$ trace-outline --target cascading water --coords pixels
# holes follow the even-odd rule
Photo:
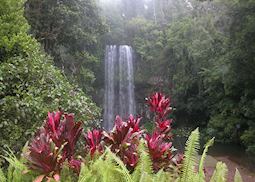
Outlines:
[[[135,108],[134,87],[133,54],[132,47],[125,45],[118,46],[114,45],[106,46],[105,61],[105,84],[104,107],[104,115],[103,126],[106,130],[110,130],[113,126],[115,115],[119,115],[123,118],[127,118],[131,114],[135,114]]]

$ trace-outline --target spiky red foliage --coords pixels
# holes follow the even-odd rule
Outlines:
[[[63,122],[61,123],[63,126],[64,130],[62,134],[62,138],[64,138],[64,141],[66,144],[63,150],[63,155],[67,155],[66,156],[69,160],[73,157],[75,150],[75,146],[80,136],[82,131],[81,122],[75,122],[74,119],[74,115],[72,114],[66,114],[65,113]]]
[[[63,125],[61,125],[60,121],[63,113],[60,111],[56,111],[58,112],[51,112],[53,113],[48,112],[48,116],[45,123],[44,127],[46,131],[57,147],[61,147],[61,146],[64,142],[63,143],[64,139],[62,136],[62,132],[63,134],[64,129]]]
[[[138,161],[138,157],[137,148],[139,144],[139,140],[143,131],[140,129],[139,124],[141,118],[134,118],[131,114],[127,122],[124,122],[121,117],[117,116],[115,122],[114,128],[110,133],[104,132],[104,140],[107,146],[110,146],[110,149],[120,157],[127,166],[129,169],[133,169],[136,165]]]
[[[59,174],[61,166],[60,157],[61,159],[60,152],[60,148],[56,147],[56,146],[44,128],[41,128],[37,134],[36,133],[35,137],[29,145],[28,147],[28,151],[25,155],[29,163],[29,166],[33,169],[45,175],[50,175],[48,174],[52,173],[52,175],[57,174]]]
[[[71,169],[76,173],[79,174],[80,173],[81,165],[82,161],[77,159],[74,159],[72,156],[70,160],[69,158],[68,164]]]
[[[99,130],[95,129],[91,131],[89,130],[85,135],[85,149],[86,153],[89,153],[91,157],[92,159],[94,155],[97,151],[100,154],[102,154],[104,150],[103,148],[102,141],[102,137],[103,135],[101,130]]]
[[[29,145],[28,149],[29,153],[26,155],[30,164],[31,168],[35,169],[46,175],[50,175],[53,173],[58,173],[61,169],[63,162],[67,159],[69,163],[71,168],[78,172],[79,168],[80,169],[78,160],[74,160],[75,146],[82,131],[81,122],[74,122],[74,114],[64,114],[64,118],[65,119],[61,120],[63,113],[59,111],[52,113],[48,112],[48,117],[44,126],[40,129],[35,137]]]
[[[153,132],[153,134],[152,135],[148,134],[146,134],[146,140],[149,151],[153,164],[153,166],[154,170],[158,171],[159,169],[167,167],[171,162],[171,160],[173,156],[171,148],[172,147],[172,143],[170,142],[165,142],[164,140],[164,136],[157,132]]]
[[[53,141],[57,147],[61,147],[63,144],[64,146],[62,157],[64,161],[66,157],[67,158],[69,159],[73,156],[75,148],[75,144],[77,143],[78,139],[81,134],[82,129],[81,124],[81,122],[75,122],[74,119],[74,115],[72,114],[64,114],[64,120],[61,121],[62,112],[58,111],[59,112],[51,113],[49,111],[47,120],[44,126],[50,137]]]
[[[157,122],[163,118],[165,118],[172,110],[172,108],[170,106],[170,98],[168,98],[164,95],[161,93],[156,92],[151,96],[148,98],[147,103],[149,104],[151,113],[152,112],[155,112],[157,116]]]
[[[168,167],[171,164],[175,164],[173,165],[179,166],[183,158],[178,154],[175,156],[172,151],[172,142],[169,141],[172,139],[171,129],[172,119],[167,119],[168,114],[172,112],[172,108],[170,107],[171,103],[170,102],[170,98],[168,98],[164,95],[161,93],[156,93],[154,94],[148,98],[147,102],[150,107],[150,111],[155,113],[156,117],[155,118],[155,122],[156,126],[153,131],[152,135],[148,134],[146,134],[146,138],[147,144],[149,151],[149,153],[153,162],[153,166],[154,170],[158,171],[159,169]]]
[[[117,116],[115,122],[113,130],[109,132],[97,130],[88,131],[85,135],[85,150],[93,159],[94,153],[102,154],[105,146],[110,147],[111,151],[121,158],[126,165],[128,169],[133,170],[137,164],[139,156],[138,153],[138,147],[140,139],[145,136],[145,139],[148,147],[149,153],[153,163],[153,167],[155,171],[163,168],[167,168],[171,163],[179,167],[183,157],[180,155],[173,156],[171,138],[172,140],[171,128],[172,120],[167,118],[168,115],[172,110],[170,106],[170,100],[171,99],[160,93],[155,93],[147,101],[150,107],[150,111],[155,113],[155,128],[152,134],[145,133],[139,126],[141,118],[130,115],[127,121],[123,121],[121,117]],[[75,156],[75,146],[81,134],[82,129],[81,122],[74,122],[74,114],[64,114],[60,111],[52,113],[48,113],[48,117],[43,127],[29,145],[27,157],[31,168],[41,172],[45,177],[54,178],[58,175],[64,162],[67,161],[69,167],[77,173],[79,173],[81,165],[81,160],[78,160]]]

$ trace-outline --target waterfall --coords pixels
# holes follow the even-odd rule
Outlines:
[[[104,107],[103,126],[106,130],[110,130],[113,126],[114,120],[116,115],[120,115],[123,118],[127,118],[131,114],[135,114],[135,109],[134,86],[134,82],[133,59],[133,52],[131,47],[126,45],[117,46],[115,45],[111,45],[106,47],[105,58],[105,84]]]

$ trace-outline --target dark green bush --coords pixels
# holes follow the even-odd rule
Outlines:
[[[23,0],[2,0],[0,3],[0,56],[0,112],[1,116],[0,121],[0,149],[4,146],[9,146],[16,151],[21,148],[29,137],[37,127],[41,125],[41,121],[44,119],[47,112],[61,108],[65,108],[65,111],[76,113],[76,119],[85,121],[94,120],[96,115],[98,115],[99,110],[91,100],[77,87],[69,83],[62,73],[52,65],[52,61],[40,48],[40,44],[33,38],[27,34],[29,27],[26,20],[23,15]]]

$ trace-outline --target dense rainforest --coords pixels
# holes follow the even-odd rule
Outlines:
[[[105,46],[110,45],[131,45],[134,51],[134,77],[136,108],[137,115],[145,118],[145,123],[155,123],[157,131],[159,121],[149,121],[154,119],[145,116],[149,107],[144,104],[145,97],[155,92],[162,92],[169,96],[171,101],[171,116],[174,128],[183,127],[200,128],[201,140],[206,141],[213,137],[217,143],[229,144],[237,144],[246,151],[247,155],[253,156],[255,152],[255,0],[249,0],[0,0],[0,7],[0,152],[1,156],[8,147],[18,155],[27,141],[40,129],[47,113],[58,110],[62,112],[74,113],[76,121],[83,121],[82,126],[87,130],[93,127],[100,128],[104,103],[104,64]],[[127,153],[117,154],[124,162],[128,170],[133,171],[136,164],[143,165],[131,157],[136,163],[125,161]],[[106,146],[110,148],[115,144],[114,132],[106,136]],[[165,162],[166,158],[159,168],[156,161],[152,161],[153,171],[159,172]],[[93,135],[100,136],[104,134],[92,133],[85,135],[87,144]],[[48,113],[48,120],[59,122],[56,115]],[[127,124],[135,128],[135,124],[141,122],[130,118]],[[69,165],[76,169],[78,162],[68,158]],[[198,140],[199,133],[196,129],[192,134],[194,142]],[[105,149],[108,162],[115,157]],[[96,144],[95,151],[102,152],[102,145]],[[79,126],[72,123],[75,131],[80,134]],[[106,166],[102,163],[95,164],[94,168]],[[0,158],[0,165],[6,166],[5,160]],[[139,149],[146,162],[147,156]],[[63,124],[70,115],[65,114]],[[82,168],[84,174],[90,170]],[[173,162],[178,167],[178,159]],[[166,124],[171,125],[168,119]],[[115,128],[120,127],[115,123]],[[212,144],[207,143],[207,148]],[[149,136],[143,139],[148,140]],[[181,181],[185,182],[181,176]]]
[[[136,53],[136,71],[135,76],[137,101],[142,103],[143,96],[153,91],[161,90],[170,95],[176,108],[175,115],[178,121],[183,120],[185,125],[198,126],[204,129],[204,137],[215,136],[217,141],[225,143],[234,142],[245,146],[248,152],[255,153],[254,145],[255,129],[254,117],[255,81],[254,68],[255,8],[255,2],[251,0],[229,1],[193,1],[169,0],[145,1],[124,1],[106,2],[103,6],[103,13],[110,27],[110,31],[105,36],[106,41],[114,44],[127,43],[133,46]]]

